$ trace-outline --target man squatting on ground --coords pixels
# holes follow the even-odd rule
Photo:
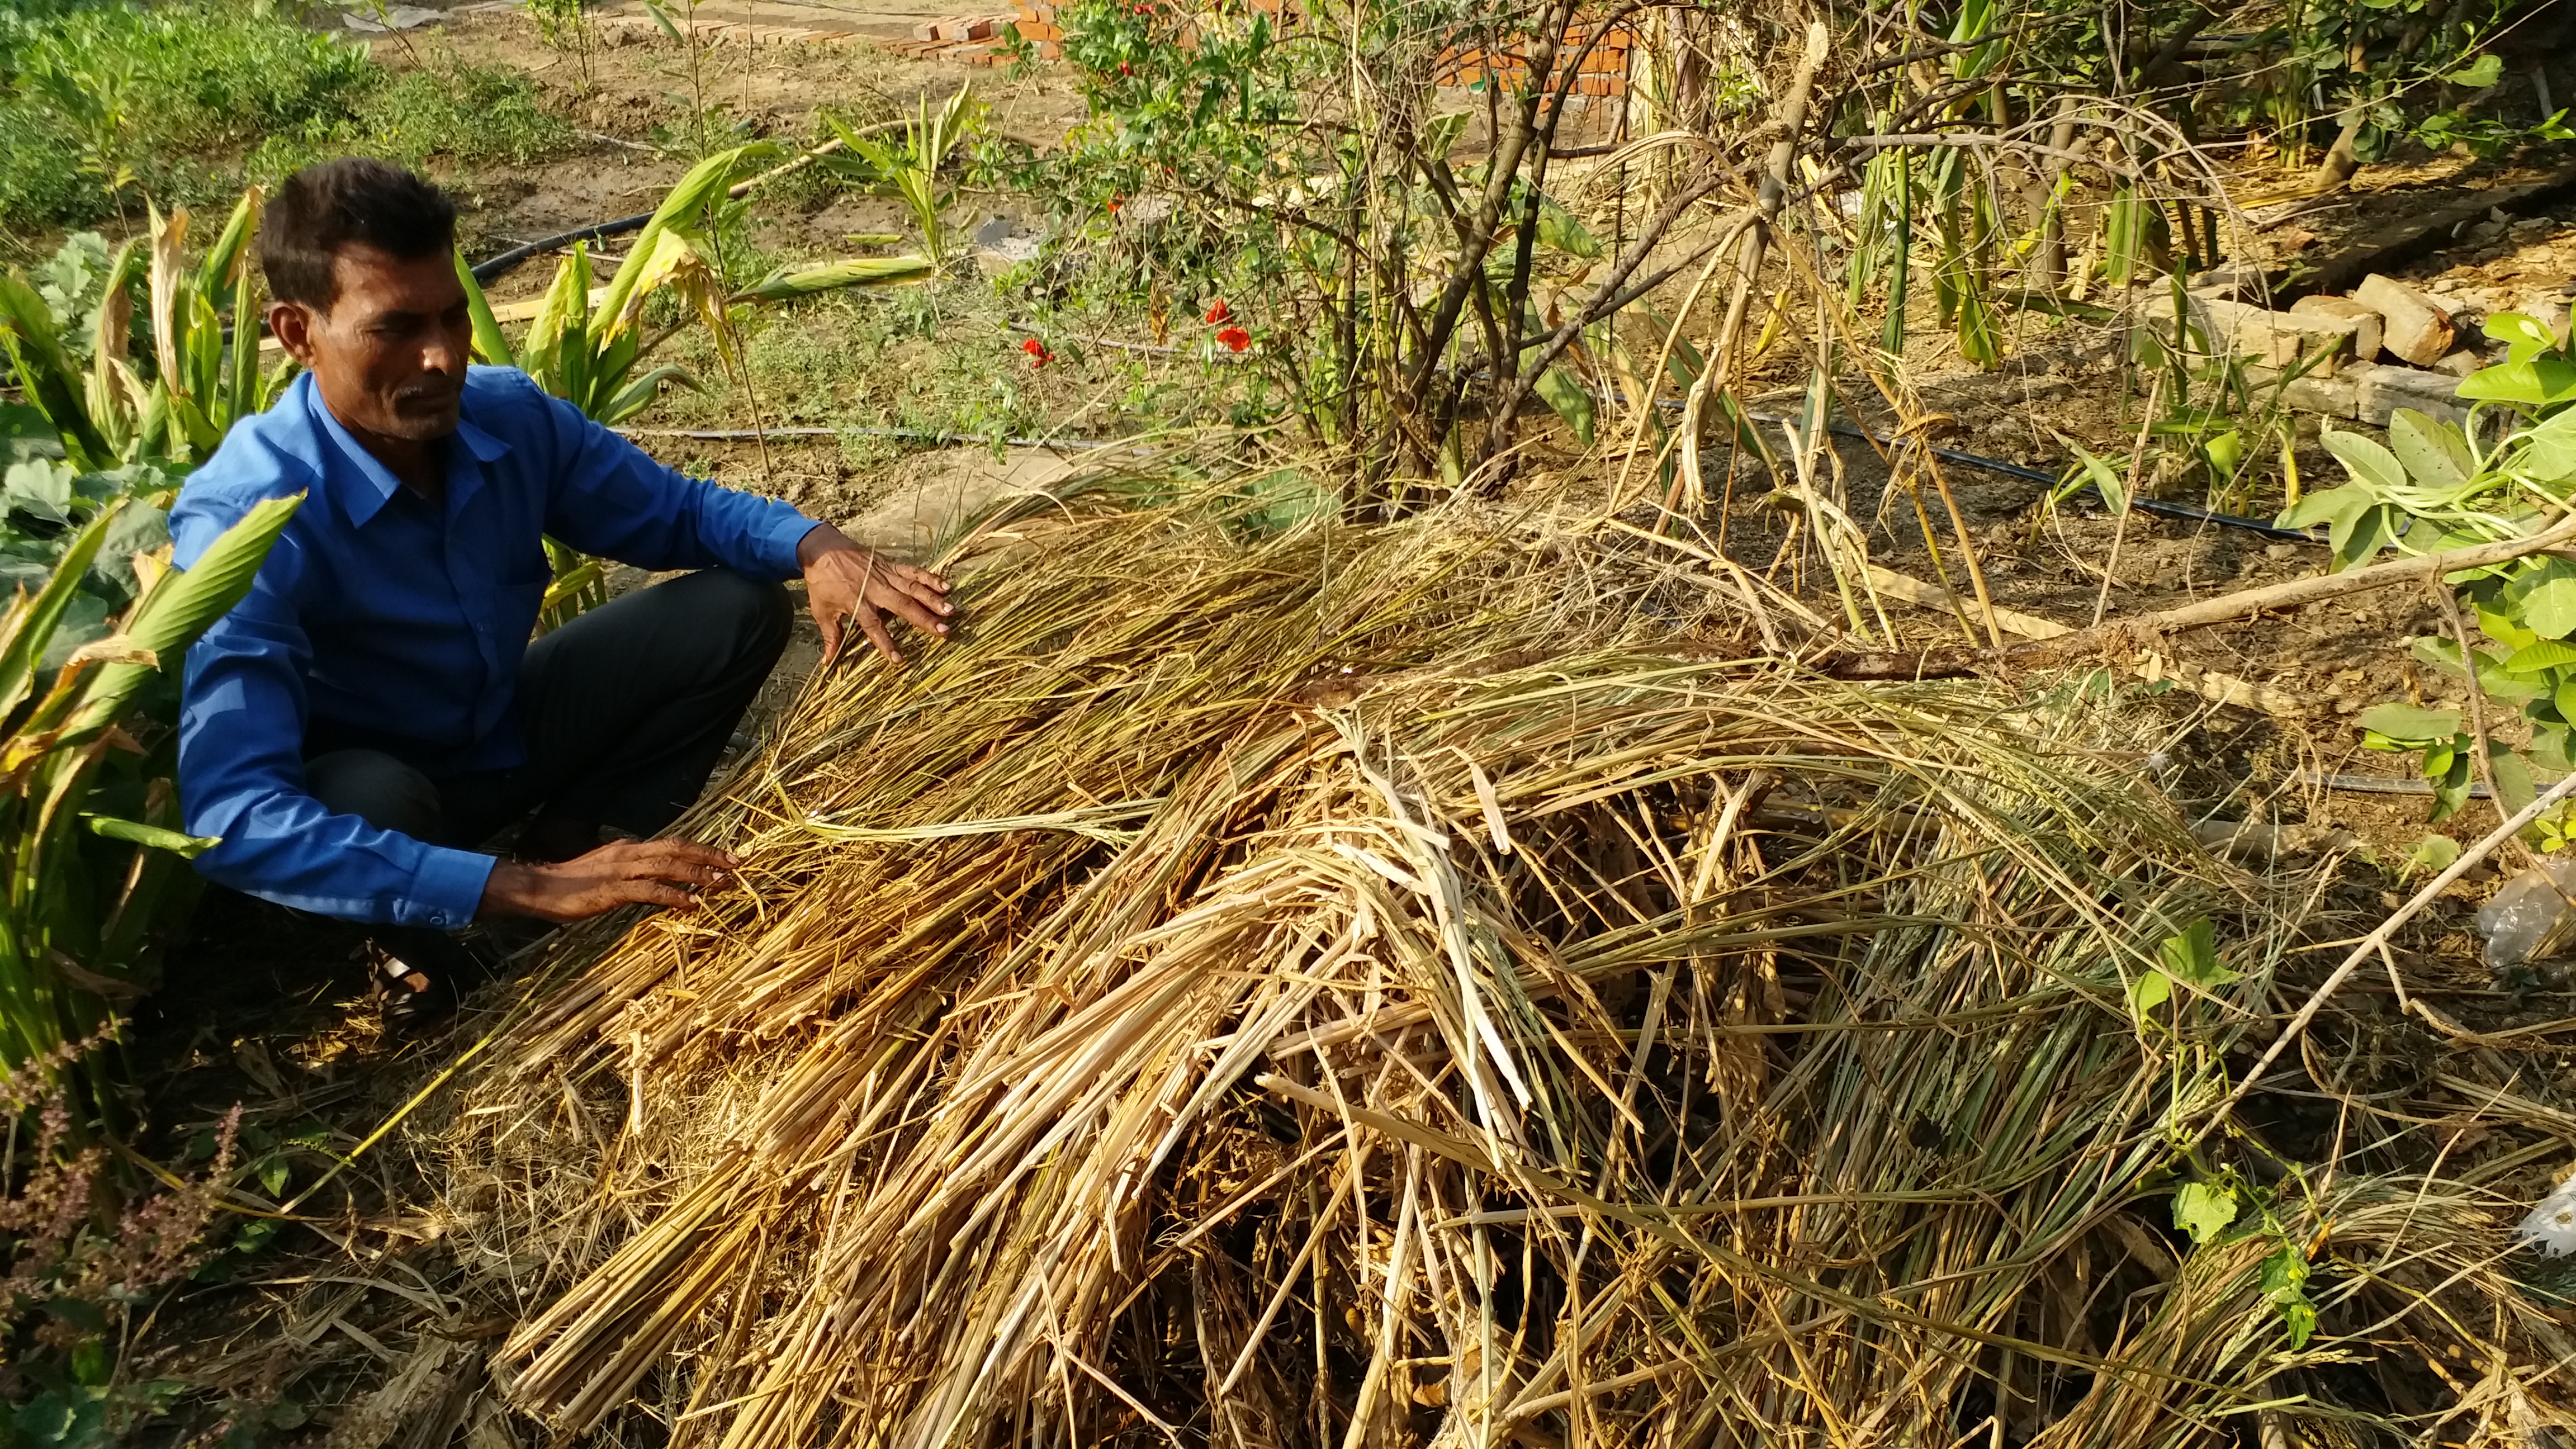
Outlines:
[[[182,490],[169,522],[183,569],[262,498],[307,495],[244,599],[189,652],[178,764],[188,831],[222,839],[196,862],[213,881],[287,906],[370,924],[388,959],[387,1024],[406,1030],[450,1011],[474,964],[449,933],[494,915],[572,921],[635,902],[688,910],[697,891],[725,883],[735,861],[713,848],[655,837],[693,801],[787,641],[792,607],[782,581],[801,573],[831,663],[851,618],[886,659],[899,660],[884,613],[933,635],[947,633],[944,580],[873,554],[785,504],[672,472],[511,368],[469,367],[470,318],[453,260],[455,207],[439,190],[398,167],[345,159],[299,171],[269,205],[260,240],[272,332],[305,370],[270,411],[237,427]],[[621,598],[529,643],[550,570],[541,535],[645,569],[697,571]],[[512,859],[477,848],[523,819]],[[636,839],[600,844],[604,826]]]

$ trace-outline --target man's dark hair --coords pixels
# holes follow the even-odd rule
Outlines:
[[[309,166],[288,177],[266,209],[260,233],[260,260],[273,298],[327,310],[337,299],[332,257],[340,247],[362,242],[406,261],[448,252],[454,244],[456,210],[453,201],[439,188],[402,168],[372,159],[346,158]]]

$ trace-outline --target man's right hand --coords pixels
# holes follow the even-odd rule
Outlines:
[[[582,920],[630,903],[656,905],[686,911],[698,905],[694,891],[730,884],[739,862],[719,850],[681,841],[614,842],[562,863],[540,864],[504,859],[495,864],[482,897],[480,913],[531,917],[560,922]]]

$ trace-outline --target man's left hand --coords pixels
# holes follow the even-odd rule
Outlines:
[[[933,572],[895,561],[855,544],[830,524],[820,524],[806,534],[797,550],[807,585],[809,607],[825,641],[824,669],[836,662],[848,640],[847,621],[855,619],[866,640],[891,664],[904,662],[885,620],[890,613],[932,637],[946,636],[953,607],[945,598],[949,583]]]

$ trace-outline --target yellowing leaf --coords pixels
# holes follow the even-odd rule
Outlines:
[[[2239,1204],[2233,1189],[2223,1184],[2196,1182],[2185,1184],[2172,1199],[2173,1225],[2186,1232],[2196,1245],[2206,1244],[2232,1225],[2239,1213]]]

